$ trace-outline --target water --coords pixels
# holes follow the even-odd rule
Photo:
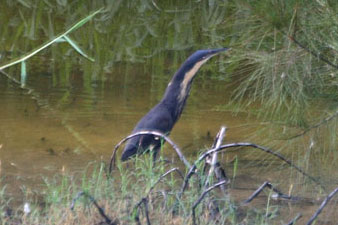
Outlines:
[[[94,64],[79,56],[65,44],[57,44],[27,62],[28,68],[27,87],[32,88],[38,97],[32,100],[32,94],[13,83],[5,76],[0,75],[0,153],[2,185],[6,184],[8,195],[20,202],[24,200],[23,189],[29,189],[36,193],[43,189],[43,178],[52,177],[65,171],[76,174],[84,170],[90,162],[102,160],[108,162],[114,146],[123,138],[129,134],[139,119],[160,100],[171,77],[188,55],[199,48],[220,46],[225,40],[220,36],[227,28],[216,30],[207,26],[201,33],[203,37],[199,40],[193,31],[199,24],[188,25],[184,19],[198,9],[191,5],[183,5],[189,11],[179,13],[153,14],[166,25],[155,27],[146,27],[157,21],[144,16],[141,11],[150,8],[138,8],[137,21],[130,26],[131,16],[127,6],[123,5],[117,9],[114,20],[98,17],[96,25],[88,24],[71,35],[97,60]],[[231,81],[226,62],[228,53],[212,58],[201,70],[194,81],[189,99],[181,118],[175,126],[170,137],[182,150],[189,159],[195,158],[200,150],[210,147],[219,129],[223,125],[227,127],[226,142],[248,141],[276,149],[293,160],[322,181],[329,191],[336,186],[337,170],[324,158],[319,162],[315,157],[309,158],[306,150],[310,140],[306,139],[297,143],[274,139],[283,130],[283,126],[256,118],[255,111],[259,105],[253,105],[252,112],[244,111],[235,113],[232,107],[227,105],[231,99],[235,83]],[[250,150],[229,153],[222,158],[228,173],[232,175],[234,157],[238,158],[238,169],[231,193],[236,200],[244,200],[257,187],[266,180],[279,185],[280,190],[288,192],[292,183],[294,193],[310,198],[319,193],[319,187],[312,183],[304,185],[302,177],[279,161],[262,153]],[[30,50],[48,39],[46,36],[65,30],[63,20],[56,16],[56,25],[52,26],[46,21],[37,16],[34,22],[41,25],[32,28],[30,23],[26,24],[23,32],[18,29],[23,24],[17,19],[8,19],[9,28],[1,27],[1,63]],[[317,198],[315,204],[304,201],[289,205],[285,202],[281,213],[296,215],[297,212],[303,212],[306,219],[318,207]],[[22,6],[8,6],[8,12],[1,11],[0,15],[5,21],[5,13],[12,15],[17,7],[28,17],[30,10]],[[88,14],[83,11],[78,10],[75,18],[67,11],[69,20],[65,24],[70,24]],[[5,70],[11,75],[19,78],[20,70],[19,66]],[[170,159],[174,157],[173,151],[166,145],[164,156]],[[262,197],[255,203],[264,208],[267,199]],[[9,34],[17,35],[21,41],[5,39]],[[328,173],[322,172],[323,159],[327,164]],[[333,220],[338,216],[331,211],[327,213]],[[39,29],[44,30],[47,34],[39,36]],[[176,34],[174,29],[183,30],[181,35]],[[144,18],[144,24],[140,26],[140,18]],[[211,31],[214,32],[212,38],[207,38]],[[128,5],[135,10],[138,6]],[[116,5],[109,10],[114,11]]]

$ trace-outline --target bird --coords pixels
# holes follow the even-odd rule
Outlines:
[[[177,121],[181,115],[189,95],[192,83],[195,76],[203,64],[207,62],[212,57],[222,52],[229,50],[229,48],[219,48],[215,49],[210,49],[198,50],[188,57],[173,76],[167,87],[163,97],[160,102],[151,109],[137,124],[131,133],[135,133],[143,130],[160,132],[168,136]],[[153,152],[153,159],[155,160],[159,149],[164,142],[157,136],[149,134],[144,134],[130,138],[127,142],[122,153],[121,161],[125,161],[135,156],[151,151]]]

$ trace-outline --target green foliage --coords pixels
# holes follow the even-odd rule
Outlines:
[[[150,186],[156,189],[150,193],[149,204],[149,209],[152,223],[161,224],[167,224],[174,219],[178,224],[187,223],[191,223],[191,206],[202,193],[198,180],[194,177],[189,188],[182,199],[178,202],[179,210],[174,218],[171,215],[172,205],[176,200],[179,189],[175,182],[182,182],[181,178],[174,174],[169,177],[163,178],[161,182],[154,186],[155,182],[164,173],[160,172],[169,170],[163,163],[158,163],[156,167],[151,167],[152,155],[144,155],[144,156],[134,160],[132,165],[128,165],[128,168],[119,162],[117,170],[113,172],[112,176],[107,179],[105,175],[105,165],[102,163],[90,163],[82,174],[82,179],[78,180],[74,176],[64,173],[61,177],[57,176],[52,179],[45,179],[46,188],[42,197],[38,202],[27,195],[25,201],[30,205],[31,213],[23,214],[19,209],[13,212],[12,216],[7,218],[6,215],[0,215],[0,220],[10,222],[22,220],[26,224],[92,224],[104,220],[98,216],[97,210],[89,199],[84,196],[78,199],[75,203],[74,211],[69,210],[70,204],[80,191],[84,191],[93,197],[103,209],[107,215],[113,219],[117,219],[122,223],[133,223],[138,209],[133,211],[135,205],[148,194]],[[237,212],[237,208],[234,203],[227,198],[221,197],[216,193],[210,193],[208,198],[214,198],[216,203],[219,207],[219,213],[218,222],[222,224],[238,224],[241,220],[250,221],[250,224],[265,224],[260,221],[268,221],[264,214],[264,210],[258,213],[254,213],[250,210],[245,214]],[[196,214],[201,224],[214,224],[210,220],[204,203],[211,200],[204,200],[197,209]],[[7,203],[2,198],[1,207],[8,207]],[[205,176],[199,165],[198,176]],[[167,193],[165,197],[157,194],[161,192]],[[4,188],[0,193],[4,196]],[[138,213],[139,217],[143,217],[142,213]],[[271,210],[269,205],[268,210]],[[172,179],[176,180],[174,183]]]

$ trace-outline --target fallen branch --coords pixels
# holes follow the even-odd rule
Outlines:
[[[118,149],[123,143],[132,138],[136,136],[145,135],[153,135],[158,136],[162,138],[172,146],[176,152],[180,159],[186,166],[186,167],[190,168],[190,163],[186,160],[184,156],[178,147],[171,139],[162,133],[155,131],[148,131],[144,130],[146,131],[140,131],[130,135],[120,141],[115,147],[112,155],[110,160],[109,171],[109,175],[112,171],[113,167],[115,167],[115,163],[116,153]]]
[[[223,185],[228,181],[223,180],[223,181],[217,183],[211,186],[204,191],[201,195],[195,202],[192,207],[192,215],[193,225],[196,225],[196,221],[195,210],[196,208],[201,202],[206,195],[207,194],[212,190],[218,187],[219,186]]]
[[[94,205],[98,210],[100,214],[104,219],[107,224],[110,225],[118,225],[110,219],[104,212],[104,209],[98,205],[97,201],[89,194],[83,191],[82,191],[77,194],[77,195],[72,201],[70,208],[72,210],[74,209],[76,201],[82,196],[89,198],[89,199]]]
[[[243,202],[243,204],[247,204],[253,200],[255,198],[262,192],[265,187],[267,187],[276,193],[278,195],[274,198],[280,198],[288,200],[300,200],[298,199],[300,198],[287,195],[284,194],[277,189],[270,183],[266,181],[266,182],[263,183],[249,198]]]
[[[318,209],[315,213],[306,224],[307,225],[311,225],[318,216],[322,211],[324,208],[333,197],[334,195],[338,193],[338,188],[337,188],[329,194],[324,200]]]

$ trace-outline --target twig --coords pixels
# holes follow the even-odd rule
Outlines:
[[[298,213],[296,217],[290,221],[288,221],[290,222],[285,225],[294,225],[298,219],[300,219],[302,216],[302,214]]]
[[[196,225],[196,221],[195,210],[198,205],[199,204],[200,204],[203,199],[206,195],[207,194],[212,190],[216,188],[221,185],[225,184],[228,181],[223,180],[223,181],[217,183],[211,186],[205,190],[193,205],[192,208],[192,215],[193,225]]]
[[[115,147],[112,155],[110,160],[109,171],[109,175],[112,171],[113,167],[115,167],[115,161],[116,153],[119,147],[126,141],[136,136],[145,135],[153,135],[158,136],[164,139],[173,147],[180,159],[185,165],[186,167],[190,168],[190,163],[186,160],[184,156],[176,144],[168,137],[162,133],[155,131],[149,131],[143,130],[145,131],[140,131],[130,135],[120,141]]]
[[[210,182],[210,178],[214,172],[218,181],[219,182],[223,180],[228,180],[223,169],[224,168],[221,168],[220,164],[217,159],[217,153],[216,151],[213,155],[212,153],[212,159],[210,163],[210,167],[208,175],[204,186],[207,187],[209,182]],[[226,128],[227,127],[221,127],[221,128],[216,137],[212,146],[212,148],[219,148],[225,136]],[[224,185],[223,185],[220,187],[224,195],[226,192]],[[208,163],[208,160],[205,161]]]
[[[337,188],[327,196],[322,203],[318,209],[315,213],[310,219],[307,223],[306,225],[311,225],[313,222],[318,216],[322,211],[323,209],[333,197],[334,195],[338,193],[338,188]]]
[[[329,121],[333,119],[337,116],[338,116],[338,109],[334,114],[324,119],[318,123],[312,126],[300,133],[295,135],[288,138],[286,139],[288,140],[296,138],[300,136],[303,136],[304,135],[311,130],[315,128],[317,128],[323,125],[324,124],[328,123]]]
[[[284,194],[277,189],[270,183],[266,181],[266,182],[263,183],[249,198],[242,203],[244,204],[248,204],[250,202],[260,194],[263,190],[266,187],[270,188],[270,189],[276,193],[277,193],[277,198],[281,198],[289,200],[300,200],[298,199],[300,198],[287,195]]]
[[[133,216],[135,212],[135,214],[134,218],[136,223],[140,224],[139,215],[137,210],[143,203],[144,205],[147,222],[148,225],[152,224],[150,223],[148,207],[148,202],[149,196],[157,184],[165,177],[169,174],[173,172],[176,172],[183,178],[182,172],[177,168],[172,168],[160,176],[158,180],[151,186],[145,197],[141,198],[141,200],[136,204],[135,205],[133,209],[132,214]]]
[[[262,146],[257,145],[252,143],[230,143],[232,144],[228,144],[220,146],[220,150],[227,149],[225,148],[240,147],[252,147],[256,149],[258,149],[264,152],[271,154],[280,159],[286,163],[290,166],[294,168],[299,172],[323,188],[324,191],[325,189],[317,179],[308,174],[299,167],[282,155],[269,149]],[[212,150],[209,151],[212,152]]]
[[[292,36],[288,36],[290,40],[291,40],[300,47],[302,48],[314,56],[331,66],[337,69],[338,69],[338,65],[333,64],[333,63],[321,55],[311,50],[304,45],[302,44]]]
[[[89,199],[94,205],[98,210],[100,214],[104,219],[107,224],[112,225],[116,225],[116,223],[111,220],[104,212],[104,209],[98,205],[97,201],[89,194],[83,191],[82,191],[77,194],[77,195],[72,201],[70,208],[72,210],[74,209],[76,201],[82,196],[89,198]]]

